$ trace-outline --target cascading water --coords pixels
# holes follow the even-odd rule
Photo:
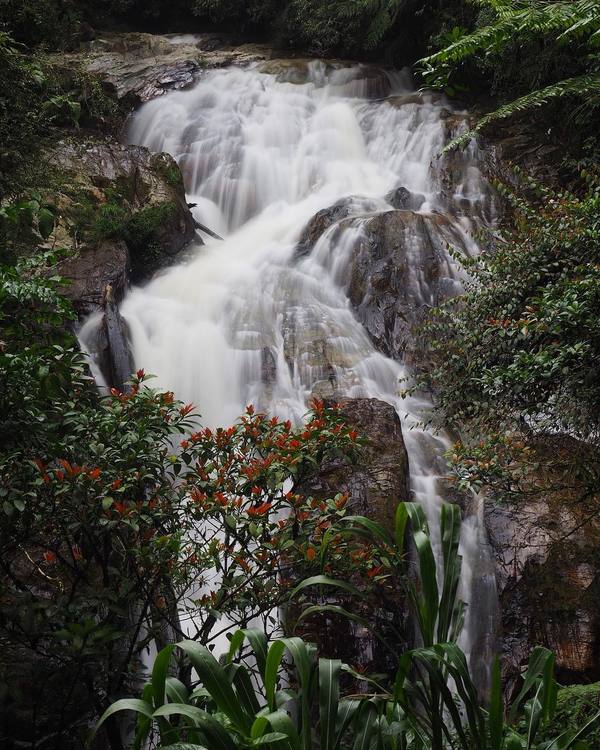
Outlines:
[[[143,288],[132,289],[120,308],[129,328],[136,363],[158,376],[158,383],[198,406],[207,425],[231,424],[249,402],[284,417],[302,418],[311,394],[379,398],[394,405],[403,422],[414,496],[426,509],[436,545],[448,436],[423,432],[418,423],[431,404],[424,398],[400,398],[401,380],[408,376],[405,366],[379,352],[351,308],[347,286],[357,245],[364,240],[373,217],[392,209],[385,196],[399,185],[420,196],[419,214],[447,218],[447,242],[460,245],[466,253],[477,252],[471,230],[489,216],[489,201],[473,153],[459,157],[459,177],[448,190],[438,155],[448,137],[449,105],[435,96],[415,94],[404,74],[314,63],[285,64],[273,74],[256,67],[208,72],[192,90],[171,93],[145,105],[133,116],[127,138],[156,151],[168,151],[179,161],[197,220],[227,238],[195,247],[182,265],[171,268]],[[463,646],[482,667],[493,630],[493,576],[480,517],[475,513],[465,522],[462,544],[464,559],[464,596],[470,603]],[[348,197],[344,225],[335,223],[320,236],[308,256],[297,253],[298,239],[315,213]],[[429,280],[415,262],[407,272],[409,298],[420,308],[435,301]],[[460,266],[446,253],[438,273],[448,290],[457,292],[462,276]],[[408,237],[408,264],[418,251],[419,237]]]

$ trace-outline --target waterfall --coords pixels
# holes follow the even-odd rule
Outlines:
[[[190,251],[184,263],[166,270],[144,287],[131,289],[120,308],[130,330],[135,363],[156,375],[158,385],[175,391],[178,398],[196,403],[207,425],[226,425],[237,419],[248,402],[285,418],[301,419],[311,395],[378,398],[393,404],[401,418],[410,461],[412,492],[427,512],[435,545],[439,546],[439,513],[447,470],[443,455],[451,443],[448,435],[425,432],[419,424],[431,405],[425,396],[402,398],[403,381],[411,374],[404,363],[385,356],[358,320],[349,298],[350,273],[360,244],[369,242],[369,227],[377,217],[392,210],[390,192],[402,187],[420,215],[438,223],[442,236],[468,254],[478,252],[473,230],[490,219],[490,201],[472,151],[456,157],[451,164],[438,157],[459,117],[440,95],[415,92],[407,75],[359,66],[334,65],[318,62],[271,61],[266,65],[208,71],[192,89],[170,93],[144,105],[132,118],[127,131],[128,141],[173,154],[180,165],[197,220],[226,238],[223,242],[212,239]],[[464,525],[462,552],[464,557],[463,596],[470,604],[463,644],[478,673],[485,672],[486,650],[493,621],[490,602],[495,600],[481,513],[473,512]],[[407,236],[407,296],[418,309],[436,302],[431,283],[418,264],[422,236]],[[309,253],[298,253],[298,241],[314,214],[344,200],[344,221],[332,222]],[[447,251],[437,273],[437,286],[455,294],[464,278],[460,265]]]

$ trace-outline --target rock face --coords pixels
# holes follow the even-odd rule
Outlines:
[[[362,237],[355,251],[348,286],[349,297],[359,319],[363,324],[377,347],[395,359],[405,358],[409,348],[415,345],[412,330],[421,321],[426,310],[461,292],[458,267],[449,261],[446,250],[447,245],[462,247],[462,238],[451,222],[439,213],[420,214],[407,210],[397,210],[378,214],[362,224]],[[344,228],[346,222],[340,222],[340,229]]]
[[[305,494],[321,498],[329,498],[339,493],[349,493],[348,507],[350,513],[366,516],[383,524],[390,532],[394,526],[394,514],[397,503],[409,498],[409,467],[399,418],[391,404],[374,399],[343,399],[341,403],[341,411],[348,421],[370,443],[362,449],[358,462],[352,465],[340,460],[323,465],[316,476],[299,490]],[[389,663],[389,655],[366,628],[339,617],[332,618],[324,624],[321,616],[312,623],[308,621],[303,635],[320,643],[324,654],[335,656],[350,664],[372,670],[393,671],[394,665]],[[407,611],[399,594],[396,601],[386,603],[387,618],[377,603],[365,604],[351,600],[352,613],[365,617],[384,637],[392,626],[407,633]],[[392,639],[401,649],[396,632]],[[395,612],[394,621],[389,621],[389,612]],[[344,604],[343,598],[335,602]]]
[[[353,203],[358,199],[349,198],[339,202],[315,215],[304,231],[297,248],[298,256],[306,255],[327,229],[333,232],[332,241],[338,234],[355,227],[360,227],[360,237],[354,243],[344,284],[355,313],[378,349],[395,359],[411,360],[417,343],[412,330],[422,319],[427,309],[461,292],[461,272],[457,264],[449,259],[446,249],[448,245],[468,251],[464,246],[462,237],[452,222],[440,213],[418,213],[413,210],[388,210],[356,217]],[[390,199],[416,203],[420,198],[401,187]]]
[[[108,140],[89,139],[76,143],[60,143],[51,156],[70,180],[59,207],[61,218],[57,231],[48,241],[71,249],[74,255],[59,265],[58,271],[74,283],[65,290],[80,314],[88,314],[103,304],[105,286],[111,283],[115,299],[119,301],[130,278],[137,281],[151,277],[156,270],[168,264],[195,236],[194,220],[187,206],[181,175],[175,162],[168,154],[152,154],[141,146],[127,146]]]
[[[120,389],[131,371],[127,354],[126,327],[116,309],[130,281],[138,282],[151,277],[157,270],[173,262],[178,253],[195,237],[194,221],[186,202],[181,174],[175,161],[167,154],[151,154],[145,147],[125,146],[113,141],[88,138],[78,142],[62,142],[54,149],[50,157],[60,170],[64,181],[58,211],[61,218],[47,245],[67,249],[67,256],[54,270],[69,282],[63,291],[81,318],[99,311],[105,316],[101,324],[100,366],[106,382]]]
[[[153,99],[169,90],[185,88],[192,85],[197,76],[205,69],[255,62],[270,57],[271,49],[265,45],[246,44],[234,46],[215,34],[176,36],[163,36],[132,32],[116,34],[107,34],[91,42],[87,54],[86,71],[100,78],[117,99],[126,101],[131,107]]]
[[[353,513],[369,517],[384,525],[388,530],[393,531],[395,510],[398,503],[409,499],[409,477],[408,458],[402,435],[400,419],[392,405],[376,399],[357,398],[340,400],[341,412],[358,433],[368,439],[368,445],[361,450],[361,457],[357,464],[349,465],[344,462],[334,462],[324,465],[309,488],[311,494],[328,498],[339,492],[349,494],[348,506]]]
[[[591,513],[571,479],[564,489],[557,490],[550,487],[541,492],[532,492],[531,498],[517,506],[492,501],[487,503],[486,521],[490,541],[496,560],[497,581],[502,615],[502,644],[506,677],[515,679],[534,645],[543,645],[556,652],[558,678],[562,683],[589,682],[600,679],[600,521]],[[556,452],[555,438],[541,450]]]
[[[310,58],[301,58],[283,59],[275,58],[266,61],[259,66],[259,71],[274,75],[281,82],[300,84],[306,83],[311,78],[318,86],[320,81],[327,82],[328,87],[331,92],[341,96],[359,97],[370,99],[377,99],[387,96],[391,90],[391,84],[385,69],[372,65],[358,64],[354,61],[328,60],[322,60],[316,61]]]

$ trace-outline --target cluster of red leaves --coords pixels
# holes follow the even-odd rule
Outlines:
[[[73,511],[82,526],[99,523],[103,534],[121,536],[139,571],[151,576],[176,575],[182,587],[203,579],[212,590],[203,594],[204,605],[232,610],[241,605],[262,608],[277,605],[300,577],[320,572],[347,577],[349,570],[367,580],[378,579],[384,568],[372,547],[335,531],[347,512],[348,495],[331,498],[305,496],[301,487],[327,457],[353,456],[361,441],[356,431],[348,427],[339,410],[315,401],[305,422],[299,425],[259,413],[250,405],[237,423],[229,428],[199,428],[193,422],[193,405],[176,403],[172,393],[157,393],[141,387],[146,375],[139,370],[128,393],[115,392],[109,397],[119,415],[140,414],[152,425],[164,425],[165,442],[162,477],[151,484],[134,468],[118,471],[113,465],[92,465],[72,459],[38,459],[35,463],[47,492],[56,501],[78,498]],[[89,553],[77,542],[67,548],[69,564],[86,559]],[[43,563],[54,567],[65,557],[59,547],[44,554]],[[170,435],[180,434],[178,454],[173,455]]]

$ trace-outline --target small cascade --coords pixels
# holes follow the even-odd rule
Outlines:
[[[285,418],[301,419],[312,396],[377,398],[393,405],[402,420],[414,496],[426,509],[435,543],[439,546],[439,509],[445,493],[447,435],[427,433],[419,425],[432,404],[424,397],[401,397],[411,370],[402,358],[410,327],[429,305],[460,291],[464,271],[446,249],[449,244],[468,255],[476,253],[475,230],[493,219],[493,203],[478,168],[474,149],[448,159],[439,156],[444,144],[463,119],[440,95],[414,92],[408,76],[367,67],[271,60],[251,67],[208,71],[192,90],[170,93],[143,106],[131,119],[127,139],[156,151],[169,151],[180,163],[196,219],[226,239],[209,240],[189,253],[185,264],[169,268],[145,287],[131,289],[120,308],[131,337],[135,364],[157,375],[159,386],[174,390],[179,398],[196,403],[207,425],[225,425],[239,417],[248,402]],[[462,547],[464,559],[463,594],[470,605],[463,643],[482,682],[494,626],[495,588],[480,508],[465,520]],[[304,236],[311,225],[314,242]]]

